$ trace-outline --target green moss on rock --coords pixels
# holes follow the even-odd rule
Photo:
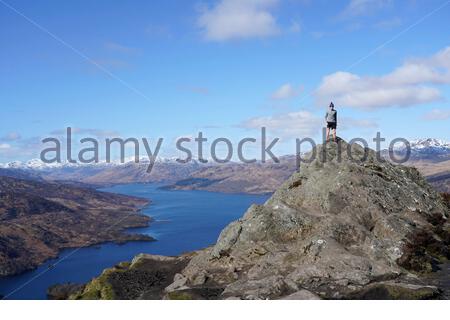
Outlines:
[[[167,295],[169,300],[193,300],[192,296],[189,294],[185,292],[173,291],[175,292],[171,292]]]
[[[116,299],[116,296],[113,287],[109,281],[110,276],[116,273],[124,272],[123,270],[115,268],[110,269],[106,269],[100,277],[94,279],[85,286],[84,290],[80,293],[71,296],[70,299],[79,300],[112,300]]]
[[[350,295],[349,299],[362,300],[427,300],[439,298],[440,292],[436,287],[428,286],[417,286],[402,284],[394,284],[380,283],[373,285],[369,286],[360,291],[354,293]]]

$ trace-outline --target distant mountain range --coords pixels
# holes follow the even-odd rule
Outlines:
[[[448,153],[450,150],[450,142],[447,142],[443,140],[437,139],[427,138],[429,139],[422,139],[411,141],[411,146],[412,150],[418,153],[422,153],[424,152],[430,154],[428,153],[443,154]]]
[[[36,180],[65,181],[75,182],[93,185],[107,185],[133,183],[144,183],[157,182],[172,183],[186,177],[191,173],[197,170],[203,165],[195,160],[186,164],[180,164],[174,159],[157,159],[154,169],[151,174],[147,173],[149,158],[141,158],[138,164],[133,160],[129,160],[122,163],[118,162],[90,164],[64,163],[56,164],[45,164],[40,159],[35,159],[25,162],[16,161],[4,164],[0,164],[0,175]]]
[[[450,193],[450,143],[441,140],[433,139],[422,139],[411,142],[411,147],[412,151],[410,160],[405,165],[416,167],[438,191]]]
[[[133,159],[129,159],[124,163],[114,162],[110,163],[84,164],[63,163],[59,164],[45,164],[37,158],[26,162],[12,162],[0,165],[0,175],[32,180],[51,181],[63,181],[67,183],[95,186],[134,183],[162,183],[173,189],[190,190],[194,189],[233,193],[270,193],[277,189],[296,169],[296,161],[295,156],[286,156],[281,158],[279,164],[271,163],[264,163],[245,164],[232,162],[220,165],[211,163],[203,164],[195,160],[186,164],[177,163],[176,158],[158,158],[151,174],[146,173],[149,158],[141,158],[139,163],[135,163]],[[450,142],[429,138],[411,141],[411,157],[406,165],[417,167],[429,180],[433,185],[441,191],[450,192]],[[405,148],[395,148],[395,154],[400,155],[405,153]],[[387,155],[389,151],[383,150],[383,156]]]
[[[411,161],[424,160],[430,160],[436,162],[438,162],[446,160],[450,160],[450,143],[445,141],[436,139],[429,138],[427,139],[423,139],[415,140],[410,142],[411,150]],[[401,148],[396,148],[395,151],[397,153],[404,153],[407,149],[403,146],[399,147]]]
[[[6,163],[0,163],[0,168],[9,169],[39,170],[49,170],[65,168],[70,168],[103,167],[101,168],[110,167],[125,166],[136,162],[134,157],[130,158],[126,158],[123,163],[119,160],[114,160],[110,162],[102,161],[98,163],[92,164],[85,164],[77,162],[73,163],[66,161],[59,163],[45,163],[39,159],[32,159],[24,162],[20,161],[14,161]],[[157,158],[155,162],[162,164],[178,164],[176,156],[172,158]],[[139,159],[139,163],[148,165],[151,160],[147,157],[142,157]],[[190,162],[196,164],[200,163],[195,159]]]

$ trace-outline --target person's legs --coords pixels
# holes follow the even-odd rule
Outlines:
[[[326,131],[326,140],[328,143],[329,140],[330,130],[329,126],[327,126]]]
[[[336,143],[337,141],[337,137],[336,133],[337,129],[335,127],[333,130],[333,138]]]

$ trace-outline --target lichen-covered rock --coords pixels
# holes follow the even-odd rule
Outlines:
[[[368,300],[427,300],[439,298],[441,293],[439,289],[434,286],[416,285],[404,283],[386,282],[384,283],[377,283],[368,286],[358,291],[354,292],[348,296],[349,299]]]
[[[277,299],[305,289],[322,298],[341,299],[379,283],[396,279],[409,279],[412,272],[418,274],[435,270],[439,261],[449,257],[449,218],[450,211],[439,194],[435,192],[415,169],[395,165],[378,159],[375,152],[355,144],[350,145],[340,139],[339,143],[330,143],[316,147],[311,154],[316,153],[317,159],[302,166],[300,172],[296,173],[262,206],[252,206],[242,219],[232,223],[224,230],[215,246],[197,253],[182,273],[187,280],[184,285],[194,288],[212,284],[223,287],[222,298],[263,299]],[[403,298],[405,289],[402,294],[390,294],[389,298]],[[202,284],[197,281],[200,274],[206,275]],[[430,295],[410,295],[418,298]],[[397,284],[395,292],[400,291]]]
[[[283,298],[282,300],[320,300],[320,297],[309,291],[305,290],[300,290],[288,296]]]
[[[172,283],[175,275],[180,276],[179,272],[185,267],[190,257],[186,255],[178,257],[169,257],[141,254],[133,259],[132,263],[121,263],[110,269],[106,269],[102,274],[85,285],[77,292],[71,294],[69,298],[79,300],[109,300],[118,299],[122,300],[149,299],[162,299],[164,296],[164,289]]]
[[[67,283],[65,284],[61,284],[52,286],[47,289],[47,296],[49,300],[64,300],[68,299],[71,295],[75,295],[84,290],[84,285],[77,284],[71,283]]]

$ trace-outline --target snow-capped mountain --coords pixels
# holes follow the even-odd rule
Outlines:
[[[67,162],[59,163],[53,163],[51,164],[45,163],[39,159],[32,159],[25,162],[19,161],[13,161],[8,163],[0,164],[0,168],[9,169],[33,170],[47,170],[59,168],[70,167],[76,167],[87,166],[86,164],[72,163]],[[101,165],[100,164],[95,165]]]
[[[20,161],[14,161],[6,163],[0,163],[0,168],[9,169],[15,169],[37,171],[46,171],[56,169],[95,168],[104,168],[121,166],[146,165],[151,162],[150,161],[149,157],[140,157],[137,164],[134,157],[127,157],[123,163],[119,160],[114,160],[110,162],[103,160],[97,163],[88,164],[78,163],[71,163],[66,161],[59,163],[55,163],[49,164],[45,163],[39,159],[32,159],[24,162]],[[412,156],[420,157],[447,156],[450,158],[450,142],[442,140],[429,138],[410,141],[411,151]],[[181,164],[177,161],[178,157],[158,157],[155,162],[162,164],[174,164],[172,165]],[[405,147],[402,143],[395,147],[394,151],[401,153],[405,151]],[[192,159],[189,163],[192,165],[202,165],[202,163],[196,159]],[[210,166],[216,164],[210,159],[207,159]]]
[[[438,139],[429,138],[425,139],[421,139],[413,140],[409,141],[410,145],[411,153],[414,154],[426,154],[431,155],[446,154],[450,154],[450,143],[446,141]],[[402,152],[406,151],[406,145],[399,143],[393,148],[397,152]]]
[[[39,171],[66,168],[75,168],[98,167],[105,167],[124,166],[136,164],[147,164],[151,162],[149,157],[143,157],[139,158],[139,162],[137,163],[134,157],[126,157],[123,162],[120,160],[114,160],[110,162],[106,162],[105,160],[100,161],[97,163],[92,163],[86,164],[77,162],[73,163],[65,161],[60,163],[54,163],[48,164],[39,159],[32,159],[24,162],[20,161],[14,161],[6,163],[0,163],[0,168],[7,169],[35,170]],[[178,157],[172,157],[168,158],[162,157],[158,157],[155,162],[163,164],[180,164],[177,161]],[[192,159],[189,163],[196,165],[200,164],[199,160]]]
[[[414,140],[410,141],[410,161],[425,161],[438,162],[450,160],[450,143],[446,141],[432,138],[428,138],[426,139],[422,139]],[[400,144],[394,148],[394,152],[398,154],[405,154],[407,150],[405,145]],[[389,150],[385,150],[385,154],[387,154]]]
[[[436,153],[446,153],[450,152],[450,143],[443,140],[429,138],[427,139],[423,139],[415,140],[410,142],[412,150],[417,152]]]

